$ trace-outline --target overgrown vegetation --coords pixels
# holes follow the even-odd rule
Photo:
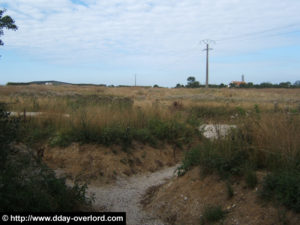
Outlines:
[[[68,114],[54,114],[49,113],[47,116],[35,117],[31,117],[23,121],[20,134],[17,139],[30,145],[43,142],[55,146],[60,146],[65,147],[73,142],[98,144],[107,146],[114,145],[120,145],[125,149],[131,146],[134,140],[135,141],[156,146],[158,142],[168,143],[180,148],[184,145],[189,143],[198,135],[197,128],[198,124],[194,124],[186,123],[186,117],[181,113],[171,113],[167,110],[151,107],[144,109],[132,106],[132,101],[127,98],[115,98],[111,101],[103,97],[85,96],[86,97],[68,98],[65,103],[65,110]]]
[[[26,148],[25,146],[19,147],[11,143],[16,139],[20,123],[19,119],[10,117],[6,110],[6,106],[0,103],[0,203],[1,201],[0,211],[26,212],[71,211],[77,211],[84,205],[88,204],[89,200],[85,196],[86,186],[77,184],[72,187],[67,187],[63,178],[59,179],[56,178],[54,172],[45,166],[37,157],[32,150]]]
[[[215,172],[219,174],[221,178],[226,179],[232,177],[243,177],[248,188],[255,188],[259,182],[256,173],[257,170],[264,170],[269,172],[269,175],[262,181],[263,189],[260,196],[267,200],[272,200],[284,205],[300,213],[300,197],[299,193],[300,187],[300,174],[299,169],[300,161],[299,114],[282,113],[272,114],[269,113],[263,114],[255,106],[253,113],[243,119],[238,129],[232,131],[227,137],[214,140],[204,140],[197,146],[189,150],[186,154],[181,167],[178,170],[178,174],[182,175],[194,166],[200,166],[203,174],[207,174]],[[232,190],[227,186],[228,197],[232,196]]]
[[[295,211],[299,213],[300,211],[300,175],[299,170],[295,171],[291,170],[284,170],[282,171],[278,171],[270,174],[265,177],[263,184],[263,188],[260,194],[261,197],[266,200],[273,201],[277,204],[277,203],[285,205],[286,207]]]

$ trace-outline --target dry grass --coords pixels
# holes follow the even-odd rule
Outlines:
[[[257,152],[256,154],[257,160],[261,161],[265,161],[270,156],[279,157],[283,164],[293,166],[291,163],[299,160],[300,146],[300,140],[299,136],[300,130],[300,119],[299,115],[293,115],[285,113],[275,113],[271,115],[265,114],[261,115],[259,119],[252,119],[246,122],[245,128],[249,134],[252,138],[251,143],[253,147]],[[279,166],[277,161],[274,158],[272,163],[271,159],[269,163],[275,168]]]
[[[48,104],[47,99],[49,98],[54,99],[61,96],[88,95],[113,96],[119,96],[132,98],[136,105],[142,106],[145,105],[151,105],[156,102],[160,102],[162,104],[171,105],[168,103],[175,101],[182,101],[186,104],[200,104],[204,103],[209,104],[239,104],[242,106],[253,106],[253,104],[258,104],[263,106],[267,105],[272,108],[275,101],[283,107],[297,107],[300,102],[300,89],[216,89],[192,89],[182,88],[178,89],[160,88],[127,87],[120,87],[116,88],[89,86],[52,86],[32,85],[30,86],[8,86],[0,87],[0,101],[15,103],[19,105],[28,104],[24,98],[28,98],[31,102],[33,97],[37,97],[42,109],[44,105]],[[43,100],[39,98],[46,98]],[[19,103],[15,101],[18,99]]]
[[[252,136],[259,149],[282,151],[290,153],[297,151],[299,143],[295,143],[296,137],[299,132],[299,113],[292,116],[286,112],[299,112],[300,98],[300,89],[199,89],[190,89],[182,88],[178,89],[131,87],[120,87],[116,88],[89,86],[54,86],[32,85],[30,86],[8,86],[0,87],[0,101],[8,103],[10,111],[39,111],[48,113],[42,117],[34,119],[35,126],[43,128],[54,126],[56,130],[63,130],[72,127],[79,127],[84,123],[98,128],[114,125],[124,128],[130,127],[139,129],[147,127],[149,120],[157,118],[163,121],[170,121],[174,120],[184,123],[191,120],[194,126],[198,126],[200,122],[217,122],[245,124],[253,130]],[[251,116],[256,110],[260,111],[260,119]],[[237,113],[251,115],[234,117]],[[63,114],[70,114],[68,118]]]

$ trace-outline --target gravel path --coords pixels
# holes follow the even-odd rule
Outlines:
[[[153,217],[142,210],[140,203],[141,198],[148,188],[152,186],[161,184],[165,182],[172,177],[175,176],[174,172],[178,165],[167,168],[156,172],[143,175],[139,175],[127,178],[119,178],[116,183],[112,185],[100,186],[89,186],[87,192],[94,193],[95,197],[94,207],[100,211],[126,212],[127,221],[127,225],[163,225],[164,223],[158,219]]]

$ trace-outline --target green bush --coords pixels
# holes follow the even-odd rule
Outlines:
[[[248,154],[239,144],[239,143],[233,140],[221,140],[218,142],[205,142],[204,146],[202,147],[200,165],[207,171],[217,171],[221,177],[226,177],[230,175],[242,175],[243,170],[244,166],[248,159]]]
[[[201,151],[199,147],[198,146],[191,149],[187,152],[186,153],[183,161],[182,162],[181,166],[178,167],[176,171],[177,171],[178,176],[181,176],[185,174],[189,169],[200,164]]]
[[[51,139],[50,137],[49,144],[49,145],[53,147],[56,146],[65,147],[69,146],[72,142],[72,138],[68,132],[66,131],[59,131],[61,132],[57,132]]]
[[[272,200],[284,205],[288,208],[293,210],[299,213],[300,211],[300,175],[299,171],[293,171],[290,170],[286,171],[278,171],[270,174],[265,177],[263,181],[263,187],[260,195],[263,199],[268,200]]]
[[[150,131],[150,130],[145,128],[143,129],[137,129],[133,131],[133,135],[134,139],[144,144],[145,144],[149,143],[150,145],[155,146],[157,143],[156,139],[154,137]]]
[[[244,169],[249,159],[248,152],[242,147],[238,141],[229,139],[225,140],[212,141],[204,140],[201,144],[187,152],[180,168],[179,171],[181,175],[194,166],[200,165],[204,173],[217,172],[221,177],[226,178],[231,175],[243,175]]]
[[[52,137],[55,132],[56,127],[55,129],[51,120],[44,120],[41,122],[36,118],[31,118],[31,119],[27,121],[23,121],[23,120],[19,122],[19,128],[17,132],[17,141],[22,142],[30,146],[33,146],[34,144],[46,141],[51,137]]]
[[[236,107],[236,109],[237,113],[241,116],[245,116],[246,114],[246,110],[244,108],[240,107]]]
[[[19,165],[9,164],[5,170],[1,172],[0,177],[1,186],[0,191],[0,200],[1,202],[0,211],[29,212],[47,212],[78,211],[82,205],[89,203],[85,196],[86,191],[86,187],[84,184],[83,186],[76,184],[72,187],[66,186],[64,179],[57,179],[52,171],[41,165],[38,165],[38,169],[34,168],[40,171],[36,174],[31,174],[20,176],[21,171],[27,171],[31,166],[27,164],[25,160],[21,160]]]
[[[226,214],[226,212],[222,210],[222,207],[218,205],[217,206],[207,205],[209,206],[205,206],[204,209],[203,214],[201,220],[201,224],[212,223],[218,222],[219,221],[225,218]]]

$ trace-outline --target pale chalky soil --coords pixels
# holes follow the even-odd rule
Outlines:
[[[165,225],[162,221],[145,212],[140,204],[141,199],[143,195],[149,187],[160,184],[164,183],[169,179],[175,176],[175,171],[178,166],[176,166],[167,168],[156,172],[143,175],[139,175],[127,178],[119,178],[115,183],[111,185],[101,186],[88,186],[88,193],[94,193],[95,197],[94,207],[100,211],[121,212],[126,212],[127,222],[128,225]]]

